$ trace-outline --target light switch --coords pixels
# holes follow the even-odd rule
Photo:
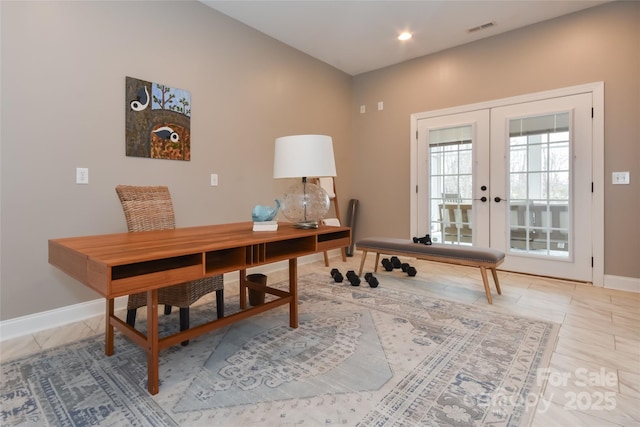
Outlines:
[[[630,184],[630,175],[628,171],[624,171],[626,172],[613,172],[612,175],[612,184]]]
[[[384,107],[383,102],[384,101],[379,101],[377,107],[378,105],[378,111],[382,111]]]
[[[89,183],[88,168],[76,168],[76,184],[87,184]]]
[[[360,108],[360,113],[363,114],[366,112],[366,108],[365,105],[361,105]]]
[[[218,175],[216,174],[211,174],[210,179],[210,185],[213,186],[218,186]]]

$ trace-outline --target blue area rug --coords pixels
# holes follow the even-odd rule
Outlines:
[[[284,306],[190,341],[188,347],[175,346],[160,353],[160,392],[152,397],[146,390],[146,354],[117,332],[114,356],[105,357],[103,335],[2,364],[1,406],[0,419],[2,426],[32,425],[73,426],[222,426],[261,425],[265,426],[390,425],[528,426],[536,407],[530,404],[541,394],[536,369],[547,367],[558,330],[557,324],[488,312],[475,307],[384,288],[384,283],[376,289],[337,284],[325,276],[313,274],[299,278],[299,329],[288,328],[288,310]],[[215,306],[198,306],[191,310],[191,325],[202,324],[215,316]],[[161,317],[160,334],[173,333],[178,323],[177,315]],[[225,308],[228,313],[238,310],[237,302],[228,297]],[[137,327],[145,329],[143,319]]]

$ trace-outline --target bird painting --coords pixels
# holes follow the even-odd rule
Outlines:
[[[138,79],[131,77],[126,77],[125,87],[126,123],[126,155],[131,156],[161,159],[190,161],[191,152],[190,128],[191,124],[191,95],[189,91],[154,82]]]
[[[150,130],[150,157],[154,158],[176,160],[189,160],[190,156],[190,133],[189,129],[174,123],[168,123],[160,123]]]
[[[175,143],[179,142],[180,138],[178,133],[174,131],[171,127],[165,126],[163,126],[153,131],[153,133],[163,140],[170,140],[170,141]]]
[[[131,101],[130,104],[132,110],[137,111],[142,111],[149,106],[150,98],[148,90],[146,85],[137,90],[137,99]]]

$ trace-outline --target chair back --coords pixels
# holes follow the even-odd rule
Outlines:
[[[124,211],[127,225],[129,232],[148,231],[171,229],[175,228],[175,217],[171,197],[167,186],[140,186],[118,185],[116,190]]]

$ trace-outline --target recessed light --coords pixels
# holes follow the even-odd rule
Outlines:
[[[408,32],[402,32],[398,37],[399,40],[404,41],[408,40],[412,38],[412,34]]]

